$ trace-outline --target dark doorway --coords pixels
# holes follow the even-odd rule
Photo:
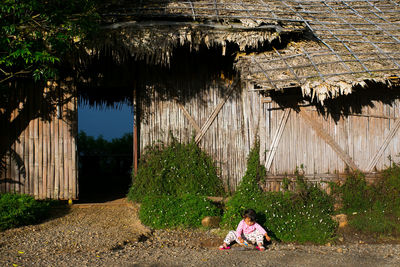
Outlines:
[[[125,197],[128,191],[131,181],[133,146],[132,128],[133,116],[130,106],[125,104],[117,104],[112,107],[98,106],[99,107],[81,104],[78,108],[78,132],[77,143],[79,159],[78,165],[79,195],[79,202],[105,202]]]

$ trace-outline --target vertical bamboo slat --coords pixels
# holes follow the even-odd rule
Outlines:
[[[48,130],[48,124],[46,121],[42,121],[42,132],[43,152],[43,165],[41,166],[42,170],[43,183],[42,187],[43,195],[44,198],[49,198],[48,181],[48,158],[49,154],[48,149],[48,143],[49,139]],[[45,88],[45,94],[48,90],[48,88]]]
[[[59,195],[60,199],[65,199],[64,192],[65,185],[64,174],[64,150],[63,152],[64,146],[64,142],[63,138],[64,132],[63,126],[64,126],[62,119],[60,118],[57,123],[58,123],[58,168],[57,168],[59,179]],[[60,110],[61,115],[62,114],[62,110]],[[60,108],[62,108],[61,105]]]
[[[63,125],[63,153],[62,151],[63,161],[62,160],[63,167],[62,167],[64,174],[64,199],[69,199],[69,176],[68,178],[69,172],[69,161],[68,146],[69,144],[68,139],[69,141],[68,134],[69,134],[68,125],[65,120],[65,116],[68,111],[68,105],[65,105],[63,109],[63,114],[65,114],[62,121],[61,121]],[[70,96],[65,96],[68,97]]]
[[[60,175],[59,171],[60,167],[59,161],[60,163],[59,154],[59,121],[57,117],[54,121],[53,126],[54,124],[54,130],[53,134],[54,138],[54,197],[59,199],[60,195]]]
[[[50,150],[49,157],[50,161],[49,166],[49,172],[48,177],[49,175],[49,181],[50,197],[53,198],[57,198],[55,192],[55,126],[54,122],[50,122],[52,123],[49,123],[49,134],[52,138],[49,138],[49,152]]]
[[[30,122],[28,128],[29,143],[28,154],[29,162],[28,160],[29,172],[29,189],[28,193],[33,194],[35,193],[34,188],[34,182],[35,184],[34,177],[34,130],[34,126],[32,122]],[[31,106],[29,107],[30,113],[33,113],[33,107]],[[34,97],[31,92],[31,98],[34,99]]]
[[[71,133],[71,162],[72,166],[71,171],[72,171],[71,175],[71,179],[73,184],[73,191],[72,198],[74,199],[78,198],[79,194],[78,189],[79,176],[78,178],[77,168],[76,168],[78,163],[77,159],[76,140],[76,133],[75,129],[76,129],[78,124],[77,111],[77,101],[76,94],[73,99],[73,108],[72,106],[75,115],[73,119],[72,126],[70,127],[73,127],[72,131],[70,132],[74,134],[73,136]]]
[[[37,119],[38,123],[38,148],[38,161],[37,159],[38,165],[38,175],[37,177],[39,181],[39,197],[40,199],[44,199],[45,197],[45,192],[43,189],[43,178],[44,180],[43,173],[43,122],[41,119]]]

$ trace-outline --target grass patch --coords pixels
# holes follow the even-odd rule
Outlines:
[[[50,200],[41,201],[35,200],[32,196],[21,194],[13,194],[7,193],[0,195],[0,230],[4,230],[25,225],[35,224],[40,222],[48,216],[51,208],[55,202]]]

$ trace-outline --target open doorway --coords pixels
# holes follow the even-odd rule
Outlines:
[[[78,160],[79,202],[103,202],[125,197],[128,191],[131,181],[133,146],[132,130],[133,126],[133,115],[131,106],[124,103],[117,103],[112,106],[108,106],[102,105],[98,106],[81,103],[78,107],[78,129],[77,146],[79,155]]]

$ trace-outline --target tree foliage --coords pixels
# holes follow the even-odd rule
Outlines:
[[[0,7],[0,84],[15,78],[24,77],[32,78],[37,81],[40,80],[45,80],[55,75],[57,71],[57,63],[59,63],[74,50],[78,49],[84,44],[86,39],[96,28],[96,21],[99,17],[96,11],[96,6],[92,0],[71,0],[67,1],[49,0],[45,1],[37,0],[2,0]]]
[[[61,105],[68,102],[67,92],[56,90],[44,94],[44,84],[50,79],[56,79],[61,67],[74,66],[73,61],[75,55],[84,48],[86,43],[96,31],[99,17],[96,10],[95,0],[71,0],[67,1],[49,0],[1,0],[0,5],[0,140],[0,174],[5,168],[5,156],[9,153],[20,170],[24,170],[23,162],[18,154],[10,148],[31,121],[38,118],[49,120],[56,109],[56,105]],[[17,116],[13,115],[14,111],[18,111]]]

